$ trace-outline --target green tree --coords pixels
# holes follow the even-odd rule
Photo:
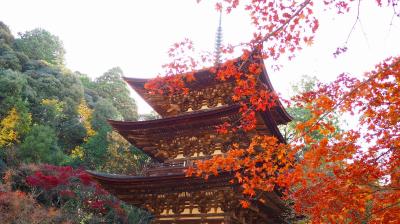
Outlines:
[[[52,126],[56,131],[58,138],[59,145],[63,150],[64,152],[68,153],[78,145],[83,143],[83,139],[85,138],[85,129],[80,120],[78,112],[78,107],[84,96],[84,90],[79,78],[67,70],[54,66],[50,66],[43,64],[36,64],[29,70],[24,73],[27,78],[28,84],[32,89],[34,93],[29,99],[30,107],[34,123]],[[47,99],[56,100],[62,107],[62,111],[58,114],[54,114],[52,109],[47,105],[43,105],[43,100],[49,100]]]
[[[83,165],[89,169],[96,170],[97,170],[101,169],[99,168],[104,166],[104,164],[107,159],[107,148],[109,144],[107,137],[107,136],[110,130],[111,132],[111,127],[108,126],[96,131],[96,134],[88,139],[88,141],[82,145],[84,152],[84,156],[83,161],[79,160],[74,161],[76,164]]]
[[[19,54],[12,49],[11,47],[0,40],[0,68],[16,70],[21,70],[22,68],[19,58]]]
[[[5,70],[0,68],[0,118],[6,114],[10,109],[14,107],[17,102],[25,101],[31,93],[31,89],[28,85],[26,76],[17,71],[13,71],[9,69]]]
[[[57,144],[57,138],[54,130],[48,126],[40,125],[34,125],[20,146],[19,152],[18,154],[22,161],[26,162],[41,163],[46,163],[57,164],[61,163],[65,156],[60,150]]]
[[[41,104],[40,111],[41,109],[41,122],[39,123],[47,123],[50,127],[55,128],[57,128],[60,122],[64,115],[63,116],[63,111],[64,103],[59,101],[60,100],[52,99],[42,99]]]
[[[107,150],[107,155],[105,163],[101,170],[110,173],[135,174],[137,174],[141,172],[145,166],[151,162],[151,158],[133,146],[119,134],[113,131],[108,133],[107,140],[108,138],[109,144]]]
[[[0,41],[8,45],[12,45],[14,41],[14,38],[8,26],[1,21],[0,22]]]
[[[0,21],[0,68],[7,69],[17,70],[21,70],[22,69],[22,65],[26,60],[26,56],[18,52],[13,49],[14,39],[13,35],[11,34],[10,30],[4,23]]]
[[[119,150],[110,150],[110,145],[121,145],[121,138],[110,138],[112,129],[106,119],[123,120],[137,120],[138,116],[135,102],[130,96],[129,90],[122,78],[123,74],[120,68],[111,69],[95,80],[90,79],[87,75],[77,72],[73,73],[63,66],[64,51],[61,40],[44,29],[36,29],[20,34],[18,38],[14,38],[7,26],[0,22],[0,121],[4,121],[4,136],[8,135],[7,143],[12,142],[11,146],[3,147],[8,150],[0,150],[0,157],[8,165],[18,165],[19,160],[26,162],[58,164],[65,161],[77,165],[83,165],[96,170],[107,167],[117,170],[122,167],[130,166],[134,167],[132,158],[139,158],[138,161],[145,161],[140,155],[139,151],[132,147],[123,148],[111,147]],[[66,158],[73,149],[80,149],[84,154],[83,158]],[[111,164],[110,158],[118,159],[121,163],[119,168]],[[82,111],[90,111],[90,118],[82,115]],[[82,110],[82,102],[85,102],[85,110]],[[129,164],[125,163],[124,156],[129,160]]]
[[[99,130],[103,128],[104,127],[109,127],[109,131],[111,128],[108,123],[107,121],[108,119],[117,120],[121,120],[122,116],[109,100],[101,98],[95,103],[94,108],[94,110],[92,119],[92,123],[93,127],[95,130]]]
[[[121,114],[124,120],[137,120],[138,116],[137,112],[137,108],[134,99],[131,98],[129,90],[126,84],[122,79],[123,73],[120,68],[116,67],[111,69],[95,80],[97,85],[96,88],[100,96],[111,101],[114,106]]]
[[[25,54],[30,58],[36,60],[43,60],[51,64],[56,65],[63,64],[65,51],[63,47],[62,41],[56,36],[45,30],[40,28],[35,29],[21,34],[19,38],[15,40],[15,45],[17,49]]]
[[[94,107],[97,101],[101,98],[98,93],[96,88],[97,84],[85,74],[78,72],[74,72],[74,74],[81,82],[84,89],[84,96],[85,100],[90,107]]]
[[[140,114],[138,120],[143,121],[158,119],[162,118],[161,117],[157,112],[153,111],[149,112],[151,113],[144,114]]]

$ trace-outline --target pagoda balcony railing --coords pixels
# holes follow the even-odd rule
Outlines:
[[[147,176],[154,176],[167,175],[180,174],[184,173],[187,168],[191,166],[195,166],[195,162],[192,160],[182,160],[180,161],[173,161],[161,163],[155,163],[148,166],[144,171],[144,175]]]

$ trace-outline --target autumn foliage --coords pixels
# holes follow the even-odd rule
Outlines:
[[[298,96],[296,100],[305,104],[312,112],[312,118],[308,121],[298,125],[300,135],[296,141],[292,143],[292,150],[309,144],[310,148],[304,153],[304,158],[298,162],[287,176],[289,187],[293,186],[288,193],[295,203],[295,209],[299,212],[304,212],[311,215],[316,222],[322,222],[326,220],[344,223],[349,220],[353,222],[386,223],[398,223],[399,203],[399,167],[400,125],[398,117],[400,109],[400,90],[399,86],[400,76],[400,58],[392,58],[378,64],[374,70],[366,74],[364,80],[360,80],[343,75],[339,76],[336,81],[328,85],[321,85],[317,91]],[[334,128],[322,119],[335,110],[359,117],[358,125],[350,130],[334,134]],[[320,132],[324,137],[318,140],[312,138],[312,132]]]
[[[400,223],[400,153],[400,57],[394,57],[385,60],[365,74],[364,79],[359,79],[343,74],[330,84],[319,84],[317,89],[297,96],[292,99],[292,104],[309,110],[311,115],[310,119],[298,123],[295,129],[296,135],[287,145],[270,136],[254,136],[247,148],[235,143],[225,155],[197,162],[197,167],[188,169],[188,175],[197,175],[207,177],[223,171],[234,172],[234,183],[239,183],[248,199],[240,202],[246,208],[263,191],[282,191],[285,198],[291,203],[296,214],[304,216],[312,223]],[[261,71],[259,60],[263,60],[273,63],[284,55],[290,59],[305,45],[311,45],[319,23],[313,12],[317,6],[326,10],[334,9],[338,14],[343,14],[355,7],[356,1],[351,0],[299,1],[288,1],[258,0],[248,1],[226,0],[216,3],[217,10],[222,10],[228,14],[243,3],[255,27],[254,38],[247,43],[243,43],[237,46],[226,46],[222,51],[228,55],[239,49],[242,53],[239,59],[229,60],[214,67],[215,78],[221,81],[233,81],[236,83],[232,100],[240,104],[242,117],[239,122],[223,124],[216,129],[221,133],[241,130],[249,131],[255,128],[255,113],[276,107],[276,92],[256,91]],[[190,66],[178,64],[189,60],[178,59],[172,54],[172,63],[167,65],[168,71],[166,77],[160,77],[148,83],[146,87],[159,94],[172,94],[176,91],[188,92],[184,84],[193,80],[192,72],[197,62],[190,60]],[[352,129],[339,131],[331,121],[334,112],[358,121]],[[394,0],[382,1],[376,0],[377,5],[396,8],[399,3]],[[178,51],[182,54],[182,46],[189,42],[185,41],[174,46],[171,51]],[[334,56],[339,56],[345,50],[338,50]]]
[[[297,213],[308,215],[313,223],[358,223],[362,222],[375,223],[398,223],[399,203],[399,168],[400,159],[398,151],[400,144],[400,126],[398,116],[400,109],[400,58],[389,59],[378,65],[376,69],[366,74],[364,80],[360,80],[343,75],[338,77],[336,81],[327,85],[320,85],[318,90],[298,96],[294,99],[298,105],[305,107],[311,111],[312,116],[308,121],[297,124],[297,135],[293,141],[286,145],[277,142],[274,137],[260,136],[255,137],[248,148],[236,148],[230,151],[224,156],[215,157],[210,160],[198,163],[197,175],[201,175],[205,173],[216,174],[220,170],[231,171],[235,172],[236,181],[242,185],[244,194],[250,195],[250,202],[259,191],[271,191],[277,188],[284,188],[286,197],[294,202],[294,208]],[[359,122],[355,128],[337,133],[329,119],[323,119],[330,116],[335,111],[359,117]]]
[[[97,182],[93,181],[87,173],[82,169],[76,169],[69,166],[58,166],[42,164],[38,166],[33,164],[21,166],[18,170],[8,170],[0,184],[0,214],[2,223],[13,223],[17,221],[20,223],[121,223],[135,223],[148,222],[151,218],[147,213],[127,205],[111,195],[100,187]]]
[[[61,207],[70,206],[72,200],[78,207],[74,209],[81,209],[83,212],[97,214],[97,221],[108,222],[128,223],[129,210],[123,208],[122,202],[113,197],[99,186],[97,182],[93,181],[87,172],[81,169],[75,169],[69,166],[41,165],[40,169],[36,171],[31,175],[25,178],[27,185],[36,189],[39,190],[38,201],[42,200],[46,201],[55,207]]]
[[[50,223],[61,222],[60,215],[60,211],[55,208],[47,208],[39,204],[32,195],[19,190],[15,191],[11,191],[11,173],[7,172],[4,178],[6,184],[0,184],[0,210],[2,224],[3,223]]]

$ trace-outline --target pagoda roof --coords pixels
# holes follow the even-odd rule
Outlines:
[[[153,194],[172,193],[189,191],[195,191],[225,187],[238,188],[239,184],[232,184],[231,182],[234,178],[230,172],[221,172],[216,176],[211,174],[206,180],[204,177],[188,176],[183,172],[179,174],[152,176],[138,176],[114,174],[110,174],[93,171],[86,171],[89,175],[102,185],[105,189],[109,191],[126,202],[135,204],[134,200],[137,195],[136,193],[143,194]],[[278,195],[274,192],[270,192],[272,197],[274,194],[274,200],[278,200],[281,202]],[[281,209],[284,209],[286,205],[280,204]]]
[[[242,196],[240,192],[240,186],[237,184],[232,184],[231,181],[234,178],[230,172],[221,172],[216,176],[212,175],[205,179],[202,177],[190,176],[186,176],[183,172],[179,174],[155,176],[139,176],[121,175],[101,173],[93,171],[87,171],[89,175],[99,183],[107,190],[118,198],[130,204],[140,207],[144,207],[145,202],[152,199],[157,195],[161,195],[186,192],[195,192],[220,189],[223,191],[230,189],[237,193],[238,201]],[[278,218],[283,213],[287,210],[287,207],[280,197],[278,192],[272,191],[274,192],[264,192],[259,201],[253,201],[258,207],[262,209],[274,218]]]
[[[215,85],[219,83],[233,82],[233,79],[224,81],[217,80],[215,76],[214,67],[210,67],[212,68],[207,68],[196,71],[193,73],[195,80],[191,82],[185,84],[187,88],[193,90],[200,89]],[[167,117],[168,113],[163,106],[148,99],[149,97],[149,91],[145,87],[146,83],[153,79],[142,78],[138,78],[122,77],[144,100],[149,103],[152,108],[159,114],[163,117]],[[291,121],[292,117],[287,113],[279,99],[278,99],[275,106],[270,110],[274,115],[275,120],[277,124],[285,124]],[[265,88],[273,92],[274,90],[270,80],[263,60],[259,59],[260,64],[262,69],[260,76],[261,85]]]
[[[168,117],[159,119],[143,121],[123,121],[107,120],[115,129],[120,130],[133,130],[155,128],[159,129],[164,128],[171,128],[172,126],[181,124],[188,125],[204,121],[211,120],[215,120],[221,117],[238,113],[240,106],[235,104],[235,105],[224,106],[210,109],[188,112],[178,116],[172,117]]]
[[[190,176],[186,176],[183,168],[181,173],[151,176],[138,176],[114,174],[110,174],[92,171],[86,171],[99,182],[108,190],[113,191],[118,194],[123,194],[125,189],[130,191],[125,193],[131,193],[134,191],[145,193],[168,192],[181,192],[182,190],[177,188],[178,186],[189,188],[185,190],[193,190],[207,188],[213,188],[215,183],[224,183],[220,186],[234,186],[228,181],[232,180],[232,176],[226,172],[216,176],[211,176],[207,179],[202,177]],[[134,194],[132,194],[133,198]]]
[[[178,116],[145,121],[119,121],[109,120],[110,125],[132,144],[139,148],[155,160],[162,162],[168,159],[156,154],[161,152],[154,146],[154,142],[162,138],[170,138],[179,137],[183,134],[193,134],[200,131],[204,128],[207,128],[213,132],[216,132],[215,128],[229,119],[237,120],[240,119],[239,108],[240,110],[240,105],[234,104],[210,109],[190,112],[185,113]],[[280,142],[284,143],[285,141],[278,128],[272,113],[269,110],[257,112],[262,122],[258,127],[266,130],[274,136],[277,137]]]

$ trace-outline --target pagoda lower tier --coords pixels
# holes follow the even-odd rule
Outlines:
[[[154,215],[153,223],[158,224],[224,224],[232,224],[241,223],[252,224],[275,223],[286,223],[284,218],[286,210],[286,206],[276,192],[265,192],[256,200],[252,201],[249,208],[242,208],[239,202],[243,197],[239,186],[231,183],[232,177],[229,173],[222,173],[217,176],[210,176],[207,180],[200,177],[187,177],[184,173],[184,167],[175,167],[173,173],[165,174],[165,173],[154,176],[133,176],[106,174],[88,171],[90,175],[111,193],[121,200],[136,206],[147,210]]]

